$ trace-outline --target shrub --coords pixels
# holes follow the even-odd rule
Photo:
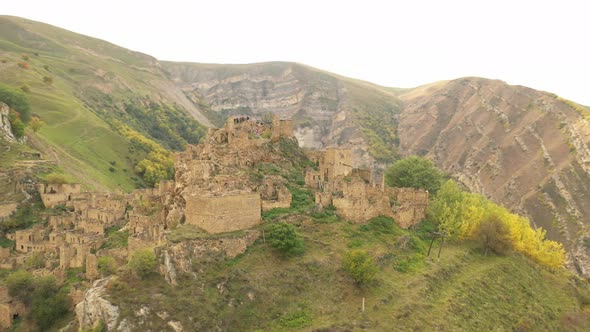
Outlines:
[[[53,173],[48,175],[47,174],[46,179],[47,183],[52,184],[65,184],[69,182],[67,181],[66,177],[62,174]]]
[[[304,250],[304,241],[301,235],[299,234],[294,226],[286,222],[282,221],[283,222],[273,223],[268,227],[269,235],[268,234],[269,243],[284,256],[293,256],[303,254]]]
[[[29,65],[28,63],[23,61],[24,62],[19,62],[18,65],[20,68],[27,70],[29,69]]]
[[[50,76],[44,76],[43,78],[43,82],[49,85],[51,85],[53,82],[53,78]]]
[[[358,286],[366,286],[375,280],[378,270],[378,266],[370,255],[365,250],[350,250],[343,256],[342,267],[346,272],[348,272]]]
[[[69,305],[69,299],[67,293],[60,291],[56,284],[55,279],[52,275],[47,277],[40,277],[34,280],[35,289],[32,296],[30,316],[36,323],[39,330],[44,331],[48,330],[53,324],[65,314],[67,313]]]
[[[371,231],[377,234],[396,234],[400,232],[400,227],[395,222],[392,218],[385,216],[376,216],[378,217],[371,218],[368,222],[368,224],[360,226],[360,230],[365,231]]]
[[[389,186],[398,187],[410,187],[418,189],[427,189],[431,194],[435,194],[441,186],[443,179],[443,173],[437,169],[435,165],[430,160],[416,156],[410,156],[396,162],[386,170],[385,175],[386,182]]]
[[[488,249],[497,254],[503,254],[512,248],[512,246],[509,227],[496,215],[490,215],[482,220],[475,232],[475,236],[482,244],[484,248],[484,255],[487,255]]]
[[[26,54],[21,54],[21,57],[24,61],[28,61],[29,60],[29,56]]]
[[[25,264],[27,267],[35,269],[43,268],[45,265],[45,255],[41,252],[34,252],[26,259]]]
[[[11,274],[6,278],[5,283],[8,289],[9,294],[13,297],[17,298],[26,303],[32,293],[33,289],[33,278],[32,274],[26,271],[22,270],[18,270]]]
[[[152,249],[148,248],[144,248],[137,251],[132,254],[128,264],[131,270],[142,279],[150,275],[155,269],[157,261],[156,262],[156,257]]]
[[[29,86],[27,84],[23,84],[20,88],[23,92],[28,93],[31,91]]]
[[[41,127],[45,124],[39,117],[35,116],[31,119],[29,126],[35,133],[39,131]]]
[[[98,270],[104,278],[104,276],[106,276],[114,274],[116,272],[117,266],[116,262],[114,258],[110,256],[102,256],[98,258]]]

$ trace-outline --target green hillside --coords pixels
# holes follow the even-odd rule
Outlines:
[[[166,82],[158,68],[156,60],[146,55],[128,50],[100,40],[80,35],[48,25],[14,17],[2,16],[0,20],[0,82],[13,88],[27,91],[33,114],[46,123],[31,141],[46,157],[52,159],[75,180],[97,189],[120,189],[127,191],[135,187],[144,185],[139,175],[134,173],[134,167],[150,151],[138,151],[129,140],[113,127],[116,119],[166,148],[181,150],[185,144],[198,142],[204,131],[183,106],[160,89]]]
[[[590,328],[589,315],[590,295],[588,285],[567,272],[547,270],[520,256],[484,256],[476,243],[446,243],[438,260],[439,242],[435,244],[431,257],[425,257],[430,238],[419,231],[406,232],[398,228],[382,233],[368,226],[355,225],[342,221],[327,224],[301,219],[295,223],[305,239],[306,251],[303,256],[284,259],[268,244],[260,240],[243,255],[233,260],[217,260],[213,258],[192,262],[197,278],[187,275],[180,279],[178,286],[169,286],[160,275],[139,281],[130,275],[119,277],[110,287],[110,299],[124,309],[122,319],[128,318],[136,325],[135,313],[148,303],[151,311],[171,313],[170,319],[199,330],[264,331],[353,331],[360,330],[383,331],[430,331],[434,330],[449,331],[536,331],[545,330],[558,331],[585,330]],[[341,266],[342,258],[350,249],[364,249],[377,263],[379,269],[375,282],[359,288]],[[165,321],[154,315],[143,326],[165,330]],[[411,239],[410,245],[403,247],[407,238]],[[365,298],[365,313],[360,309]]]

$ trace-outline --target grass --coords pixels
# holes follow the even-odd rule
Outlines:
[[[150,310],[169,313],[170,318],[198,330],[214,329],[256,331],[279,331],[329,329],[336,330],[490,330],[585,330],[590,322],[582,314],[582,294],[590,294],[586,282],[574,287],[573,276],[563,271],[548,271],[519,256],[483,256],[479,247],[469,242],[444,244],[441,259],[424,256],[426,238],[422,239],[419,230],[385,229],[386,219],[377,219],[365,226],[344,222],[321,224],[301,222],[296,224],[305,238],[306,254],[284,261],[267,243],[257,242],[238,259],[214,261],[194,266],[196,274],[180,276],[178,287],[170,286],[157,274],[146,280],[136,280],[129,276],[121,276],[117,287],[111,288],[110,298],[122,308],[122,318],[130,318],[140,306],[149,303]],[[341,260],[351,241],[358,241],[363,249],[374,257],[379,266],[376,283],[360,289],[341,268]],[[153,314],[149,324],[155,328],[164,327],[166,322]],[[404,237],[409,237],[417,243],[400,246]],[[360,310],[362,298],[366,300],[365,313]],[[399,264],[410,264],[410,269],[401,269]]]

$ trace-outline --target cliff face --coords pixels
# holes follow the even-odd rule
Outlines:
[[[263,117],[273,114],[294,120],[296,137],[302,147],[320,149],[330,146],[354,146],[357,164],[369,164],[373,160],[368,154],[369,148],[360,126],[355,123],[355,112],[369,107],[367,102],[354,97],[357,92],[365,85],[383,98],[377,110],[388,108],[393,111],[393,101],[386,98],[393,98],[379,87],[340,77],[298,64],[281,62],[241,65],[188,64],[164,62],[162,66],[169,76],[193,103],[199,106],[202,112],[219,125],[229,115],[252,115]]]
[[[12,132],[11,125],[9,119],[9,114],[10,110],[8,106],[0,101],[0,137],[4,138],[10,141],[15,141],[16,139],[13,133]]]
[[[502,82],[476,78],[465,78],[416,89],[401,96],[405,106],[399,120],[400,150],[405,154],[425,155],[435,160],[438,165],[471,190],[482,194],[521,214],[529,216],[535,225],[541,226],[548,231],[548,237],[559,240],[569,249],[572,266],[588,276],[589,270],[587,253],[583,239],[589,236],[587,228],[590,223],[590,125],[583,115],[585,111],[583,107],[561,100],[550,94],[519,86],[510,86]]]

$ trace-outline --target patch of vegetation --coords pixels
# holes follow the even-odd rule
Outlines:
[[[7,220],[0,223],[0,231],[5,233],[19,229],[24,229],[28,228],[37,223],[41,222],[41,212],[44,208],[41,202],[28,202],[20,205],[12,216]]]
[[[388,186],[404,188],[407,187],[418,189],[424,189],[428,190],[430,194],[435,195],[444,180],[444,175],[441,171],[437,169],[433,162],[424,158],[416,156],[411,156],[397,161],[385,171],[385,180]]]
[[[131,270],[138,276],[141,278],[144,278],[155,272],[156,263],[157,263],[156,257],[154,251],[150,248],[146,248],[135,251],[130,257],[128,265]]]
[[[7,277],[5,281],[10,295],[24,302],[27,307],[30,308],[25,318],[29,323],[41,331],[46,331],[51,327],[62,317],[67,314],[70,303],[68,295],[65,288],[58,287],[53,276],[34,276],[28,272],[24,271],[16,271]]]
[[[541,228],[533,229],[528,219],[511,213],[506,209],[488,200],[483,196],[462,191],[460,187],[450,179],[441,186],[436,196],[432,199],[428,209],[428,217],[437,223],[440,230],[444,232],[452,239],[468,239],[479,238],[483,243],[484,247],[501,251],[499,247],[512,247],[516,251],[526,255],[540,264],[552,268],[562,268],[565,263],[565,251],[560,243],[545,239],[546,231]],[[482,222],[491,224],[490,219],[494,219],[493,224],[480,226]],[[509,229],[506,235],[505,229]]]
[[[270,224],[267,228],[268,233],[267,238],[271,246],[274,248],[285,257],[290,257],[303,254],[305,249],[303,237],[299,233],[294,225],[282,221],[280,222]]]
[[[345,253],[342,262],[342,267],[353,279],[358,286],[367,286],[372,283],[375,279],[378,271],[378,267],[373,259],[366,251],[360,250],[353,250]]]
[[[326,207],[320,212],[312,212],[311,214],[312,220],[316,223],[332,223],[340,221],[340,219],[336,214],[336,208],[332,205],[330,205]]]
[[[105,243],[101,247],[101,249],[109,249],[124,248],[128,246],[128,242],[129,232],[128,230],[123,231],[115,230],[111,228],[111,231],[105,234],[107,236]]]
[[[229,232],[217,234],[210,234],[206,232],[200,228],[194,225],[188,224],[184,224],[178,226],[167,234],[167,239],[172,242],[176,243],[184,241],[188,241],[196,239],[209,238],[207,239],[222,238],[235,238],[243,236],[245,234],[244,231],[239,231]]]
[[[5,237],[0,237],[0,247],[5,248],[14,248],[15,242]]]

